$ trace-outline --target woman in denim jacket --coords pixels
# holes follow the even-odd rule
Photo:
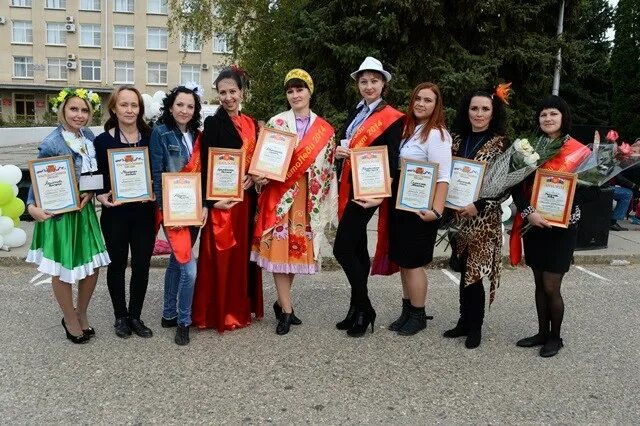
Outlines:
[[[184,86],[178,86],[171,91],[163,101],[163,113],[151,135],[150,145],[151,169],[154,191],[159,209],[163,208],[162,191],[162,173],[175,172],[198,172],[200,168],[200,156],[199,152],[200,136],[199,126],[201,106],[199,96],[200,89],[196,87],[192,89]],[[172,250],[165,276],[164,297],[164,305],[161,325],[165,328],[177,326],[175,341],[177,345],[187,345],[189,341],[189,327],[191,323],[191,311],[196,271],[196,262],[192,254],[192,248],[196,240],[199,228],[194,226],[184,227],[165,227],[164,231]],[[206,223],[206,208],[203,208],[203,215]]]
[[[27,256],[27,262],[38,264],[38,271],[51,275],[54,295],[63,313],[62,323],[68,339],[75,343],[86,343],[95,332],[88,324],[87,309],[97,281],[99,267],[108,265],[110,261],[100,229],[92,201],[93,192],[84,188],[81,178],[98,170],[93,143],[94,135],[89,129],[84,127],[92,115],[93,109],[99,106],[101,98],[83,89],[68,89],[62,90],[52,103],[61,124],[45,138],[38,148],[38,158],[69,155],[73,158],[76,180],[80,182],[81,198],[80,210],[59,214],[55,214],[36,206],[33,188],[29,191],[27,203],[28,212],[36,221],[31,246]],[[72,285],[75,281],[79,283],[77,300],[74,307]]]

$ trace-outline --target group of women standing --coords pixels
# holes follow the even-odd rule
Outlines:
[[[456,326],[444,333],[445,338],[466,337],[466,348],[479,346],[485,306],[484,277],[490,280],[490,303],[499,284],[502,240],[500,203],[509,195],[479,200],[456,212],[444,211],[453,155],[486,162],[488,166],[510,145],[505,136],[505,99],[492,91],[473,90],[461,102],[451,135],[446,128],[442,95],[434,83],[422,83],[412,92],[406,116],[382,99],[391,75],[376,58],[368,57],[352,75],[362,99],[350,113],[337,139],[333,127],[309,108],[314,91],[313,77],[300,68],[286,74],[283,87],[290,109],[269,119],[265,126],[296,133],[299,139],[284,183],[249,174],[243,180],[244,201],[208,201],[204,202],[198,261],[191,251],[200,230],[197,226],[163,227],[172,250],[165,276],[162,327],[176,327],[175,341],[179,346],[189,344],[189,327],[214,328],[221,332],[246,326],[264,315],[261,269],[273,273],[277,296],[273,306],[279,336],[303,322],[294,311],[291,294],[295,275],[318,273],[323,230],[337,212],[339,220],[333,251],[352,288],[347,314],[335,327],[352,337],[363,336],[370,325],[373,333],[376,316],[367,288],[368,275],[399,273],[402,290],[401,315],[387,327],[401,335],[413,335],[426,328],[427,277],[423,267],[431,262],[441,216],[455,214],[461,227],[455,238],[455,252],[460,260],[460,317]],[[143,122],[144,107],[139,91],[130,85],[116,89],[108,102],[109,116],[104,133],[95,139],[86,126],[95,104],[81,89],[69,89],[58,101],[60,124],[39,146],[39,157],[73,155],[77,178],[95,172],[104,176],[103,188],[82,190],[82,210],[55,215],[36,207],[32,190],[28,204],[29,213],[38,221],[27,260],[53,276],[53,290],[64,316],[62,322],[69,339],[75,343],[86,343],[96,332],[89,326],[86,312],[101,266],[108,265],[107,280],[115,315],[115,333],[120,337],[153,335],[141,319],[155,237],[162,222],[162,172],[199,172],[206,183],[209,147],[244,149],[247,169],[254,153],[259,127],[256,121],[239,110],[249,83],[245,72],[235,66],[223,70],[215,81],[221,107],[199,127],[201,106],[199,89],[179,85],[166,95],[160,119],[152,130]],[[525,257],[534,272],[536,302],[540,326],[538,334],[518,342],[519,346],[543,345],[541,356],[552,356],[561,348],[560,329],[563,309],[560,284],[575,246],[575,223],[566,230],[551,227],[527,204],[527,182],[512,191],[518,207],[534,228],[524,236]],[[110,148],[149,146],[155,201],[120,204],[112,199],[106,150]],[[351,149],[371,146],[387,146],[392,182],[392,198],[353,199],[350,157]],[[415,213],[394,209],[402,158],[433,161],[439,165],[432,209]],[[553,137],[568,133],[570,110],[559,97],[545,99],[537,115],[541,132]],[[372,262],[368,253],[366,226],[377,209],[379,213],[376,252]],[[125,300],[125,273],[129,248],[131,252],[130,301]],[[100,227],[91,200],[94,191],[103,206]],[[70,283],[79,282],[78,300],[74,305]],[[555,247],[553,254],[540,248]]]

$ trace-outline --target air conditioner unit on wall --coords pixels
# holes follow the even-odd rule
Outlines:
[[[77,63],[74,61],[68,61],[66,64],[66,68],[69,70],[76,70],[77,68]]]
[[[77,55],[72,53],[70,54],[68,54],[68,61],[75,61],[77,59]]]
[[[209,65],[205,63],[201,64],[201,69],[203,70],[207,70],[209,69]]]
[[[75,20],[73,16],[66,16],[66,22],[69,23],[74,23]]]
[[[65,30],[70,33],[74,33],[76,32],[76,28],[75,24],[66,24],[65,26]]]

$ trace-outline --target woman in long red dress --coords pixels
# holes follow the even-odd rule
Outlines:
[[[206,201],[210,213],[201,235],[192,317],[193,324],[200,328],[216,328],[220,333],[249,325],[252,320],[252,312],[258,320],[263,317],[262,282],[260,268],[249,261],[250,246],[253,230],[253,217],[257,199],[251,178],[245,174],[244,183],[244,200],[240,202],[224,201]],[[201,150],[203,188],[205,188],[208,170],[208,151],[210,147],[241,149],[245,151],[245,169],[249,166],[255,147],[258,127],[256,121],[245,114],[240,113],[239,109],[247,83],[246,74],[235,66],[223,70],[215,80],[221,106],[214,115],[205,119]]]

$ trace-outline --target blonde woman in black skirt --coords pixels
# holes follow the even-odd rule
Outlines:
[[[400,158],[435,162],[439,166],[432,209],[415,213],[396,209],[390,211],[390,249],[389,258],[400,267],[403,292],[402,303],[402,314],[387,328],[401,335],[413,335],[426,328],[425,304],[427,293],[427,277],[423,267],[432,261],[434,245],[437,233],[438,223],[444,209],[444,204],[450,179],[452,139],[445,126],[445,121],[442,97],[439,88],[433,83],[426,82],[418,85],[412,93],[400,148]],[[393,190],[392,207],[397,197],[399,178],[393,181]]]

